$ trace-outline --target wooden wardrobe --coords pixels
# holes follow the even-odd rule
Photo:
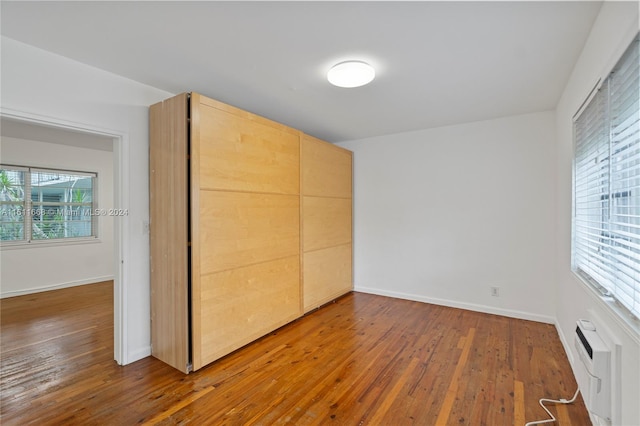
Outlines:
[[[186,373],[196,370],[351,290],[352,286],[352,152],[304,134],[297,130],[195,93],[185,93],[150,106],[150,195],[151,325],[152,355]]]

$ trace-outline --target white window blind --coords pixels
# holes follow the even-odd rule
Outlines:
[[[574,214],[573,267],[575,271],[613,297],[640,319],[640,79],[640,44],[637,36],[608,77],[576,120],[574,125],[575,145],[574,168]]]

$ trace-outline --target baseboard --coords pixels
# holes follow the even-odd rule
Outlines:
[[[82,280],[75,281],[52,285],[40,287],[18,290],[8,291],[6,292],[0,291],[0,299],[5,298],[18,296],[42,292],[78,286],[83,285],[96,283],[106,281],[115,280],[113,275],[108,276],[95,277]]]
[[[497,315],[520,319],[528,320],[550,324],[556,324],[555,318],[548,316],[515,310],[505,309],[489,306],[462,302],[445,299],[432,298],[421,295],[411,294],[359,286],[355,286],[354,291],[391,297],[408,300],[421,302],[450,307]]]
[[[574,358],[569,341],[567,340],[565,335],[559,323],[556,320],[554,324],[560,340],[571,366],[574,371],[575,376],[575,371]]]
[[[124,365],[130,364],[137,361],[152,355],[151,354],[151,347],[152,346],[148,345],[141,348],[128,353],[127,358],[123,364]]]

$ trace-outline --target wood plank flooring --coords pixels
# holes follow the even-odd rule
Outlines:
[[[212,425],[455,425],[511,425],[548,418],[538,403],[538,398],[571,398],[577,386],[555,329],[551,325],[360,293],[351,293],[195,373],[185,375],[150,357],[121,368],[112,359],[112,282],[85,286],[1,300],[1,424],[6,425],[171,425],[175,424]],[[550,408],[565,426],[591,424],[581,398],[574,404]]]

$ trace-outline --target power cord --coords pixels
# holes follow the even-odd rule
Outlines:
[[[563,398],[558,400],[547,399],[543,398],[539,400],[539,403],[542,407],[548,414],[551,418],[551,419],[529,422],[524,425],[529,426],[547,423],[551,423],[557,420],[554,416],[544,404],[545,402],[549,403],[560,404],[569,404],[574,402],[577,398],[580,389],[577,389],[573,397],[569,401]]]

